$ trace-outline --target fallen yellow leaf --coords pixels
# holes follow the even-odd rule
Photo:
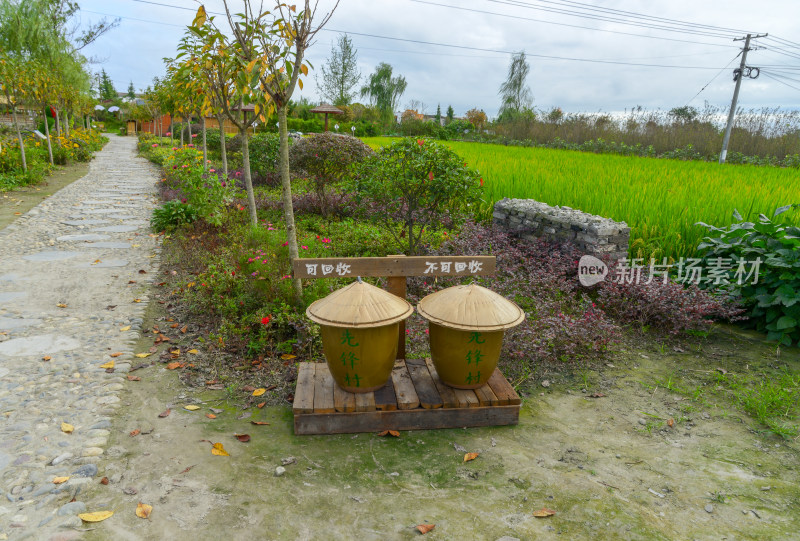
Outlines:
[[[123,355],[123,353],[121,352],[116,352],[111,354],[110,353],[110,357],[115,358]]]
[[[61,430],[65,433],[72,433],[74,429],[74,426],[68,423],[64,422],[62,422],[61,426]]]
[[[471,461],[472,460],[476,459],[479,455],[479,453],[471,452],[472,453],[467,453],[464,455],[463,462]]]
[[[199,354],[198,353],[200,352],[196,349],[191,349],[186,352],[193,355]]]
[[[77,515],[80,519],[86,522],[99,522],[107,519],[115,513],[112,511],[95,511],[97,512],[84,513]]]
[[[153,507],[150,505],[139,502],[137,506],[136,512],[136,516],[144,519],[148,519],[152,511]]]
[[[214,443],[212,447],[212,454],[218,456],[230,456],[229,454],[224,448],[222,443]]]
[[[119,331],[123,332],[127,331],[131,329],[131,326],[126,326],[119,329],[121,330]]]
[[[191,411],[195,411],[200,409],[200,407],[196,405],[188,405],[184,406],[184,409]]]
[[[281,357],[282,360],[290,360],[296,358],[296,356],[292,354],[285,354],[281,355]]]
[[[431,531],[435,528],[435,524],[421,524],[416,526],[416,528],[421,534],[425,534]]]
[[[255,390],[254,390],[252,394],[252,396],[256,396],[255,397],[263,395],[266,391],[266,389],[264,388],[259,388]]]
[[[136,356],[134,357],[141,358],[145,358],[150,356],[152,354],[148,353],[139,353],[134,355]]]
[[[100,365],[100,368],[108,369],[110,368],[114,368],[115,364],[115,361],[111,360],[113,361],[107,361],[109,362]]]
[[[555,515],[555,511],[551,510],[547,508],[542,508],[542,509],[535,511],[532,513],[534,517],[541,518],[547,517]]]
[[[139,303],[142,302],[141,299],[136,298],[132,301],[135,303]]]
[[[50,361],[51,359],[51,357],[49,356],[45,356],[41,359],[44,361]]]
[[[67,476],[63,477],[55,477],[52,482],[55,484],[61,484],[69,480],[70,478],[70,476]]]
[[[58,303],[56,306],[60,308],[67,308],[67,304],[62,303]]]

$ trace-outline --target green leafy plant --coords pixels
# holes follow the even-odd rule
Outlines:
[[[204,170],[202,160],[202,153],[191,145],[173,150],[164,163],[166,174],[166,180],[171,187],[179,188],[185,195],[185,203],[189,204],[196,210],[197,214],[211,224],[220,225],[222,218],[222,209],[232,198],[234,190],[233,184],[213,169]]]
[[[452,227],[463,221],[476,207],[482,196],[482,180],[478,171],[469,168],[462,158],[446,146],[426,139],[404,138],[384,147],[360,164],[351,186],[364,210],[383,225],[394,238],[399,248],[409,255],[418,253],[422,246],[421,241],[426,228]]]
[[[151,227],[155,232],[165,231],[169,231],[184,223],[190,223],[196,220],[198,216],[197,210],[189,204],[176,200],[165,202],[161,207],[156,208],[151,219]]]
[[[798,208],[800,204],[779,207],[771,218],[761,214],[757,223],[745,222],[738,212],[734,210],[734,218],[738,221],[725,229],[699,223],[710,230],[710,236],[705,237],[698,247],[706,262],[717,267],[728,267],[724,282],[717,286],[727,289],[741,297],[744,304],[749,310],[749,325],[759,331],[767,333],[767,338],[785,345],[800,344],[800,227],[775,222],[775,218],[787,211]],[[749,276],[755,274],[754,268],[758,269],[758,276]]]

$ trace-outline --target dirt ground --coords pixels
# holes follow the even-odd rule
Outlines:
[[[398,439],[374,435],[294,436],[290,406],[241,407],[247,394],[236,390],[198,391],[184,385],[176,374],[160,363],[134,372],[141,380],[127,382],[98,478],[108,477],[108,485],[97,483],[84,496],[90,511],[112,509],[116,515],[87,529],[86,539],[106,540],[221,539],[410,539],[421,535],[414,526],[424,523],[437,525],[425,539],[669,539],[800,539],[800,455],[797,440],[780,438],[737,409],[714,379],[715,374],[744,373],[765,366],[800,367],[800,351],[779,351],[756,336],[725,328],[683,346],[668,346],[646,338],[615,353],[610,361],[580,372],[555,372],[527,383],[519,425],[508,427],[403,432]],[[154,507],[148,521],[134,515],[138,501]],[[212,456],[212,443],[222,443],[229,456]],[[556,514],[540,519],[532,513],[546,507]],[[465,451],[481,453],[477,459],[463,463]],[[141,350],[152,346],[152,337],[141,339]],[[249,434],[250,442],[239,442],[233,434]]]
[[[0,229],[12,223],[16,218],[30,210],[62,188],[87,174],[89,167],[89,163],[77,163],[58,168],[40,184],[22,187],[8,192],[0,192]]]

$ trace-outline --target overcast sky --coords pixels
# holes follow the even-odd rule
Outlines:
[[[531,73],[528,79],[536,108],[547,110],[558,105],[566,112],[622,111],[638,105],[651,109],[667,109],[686,104],[702,108],[704,101],[727,108],[733,92],[732,69],[738,67],[741,42],[731,41],[749,31],[771,34],[752,43],[765,48],[748,52],[748,66],[762,67],[760,78],[743,80],[739,103],[743,108],[778,107],[800,110],[800,0],[658,0],[574,0],[342,0],[324,31],[320,32],[307,57],[319,72],[338,33],[347,31],[358,51],[358,64],[364,79],[379,62],[388,62],[409,84],[401,100],[401,109],[413,99],[425,104],[427,114],[452,105],[458,117],[472,107],[484,109],[490,117],[496,115],[500,102],[497,91],[508,71],[511,51],[526,51]],[[132,80],[138,92],[164,73],[162,57],[172,56],[186,25],[190,24],[199,3],[189,0],[79,0],[83,21],[95,21],[106,15],[121,17],[120,26],[86,49],[86,55],[100,57],[105,61],[92,69],[103,69],[111,76],[118,91],[125,91]],[[300,95],[319,101],[313,72]],[[223,12],[223,0],[204,1],[208,12]],[[320,0],[319,12],[330,11],[335,1]],[[673,20],[693,24],[676,29]],[[230,0],[229,4],[239,8],[241,0]],[[668,26],[678,31],[655,28]]]

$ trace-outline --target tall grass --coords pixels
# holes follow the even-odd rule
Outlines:
[[[697,153],[709,159],[715,159],[721,150],[724,125],[728,110],[707,104],[700,110],[688,106],[670,111],[652,111],[637,107],[621,115],[574,113],[563,114],[559,108],[546,112],[539,112],[535,118],[521,118],[494,125],[495,135],[508,139],[547,145],[558,140],[578,144],[597,139],[634,146],[652,147],[655,154],[662,154],[690,146]],[[729,144],[729,153],[741,153],[747,156],[775,157],[779,160],[800,153],[800,111],[782,110],[778,108],[745,109],[739,108]]]
[[[720,226],[731,224],[734,207],[749,220],[755,220],[760,212],[769,215],[779,206],[800,202],[800,175],[796,169],[739,165],[722,166],[714,163],[594,154],[571,151],[462,142],[447,142],[449,146],[481,173],[485,182],[486,206],[481,210],[484,216],[488,215],[494,202],[502,198],[528,198],[554,205],[566,206],[628,223],[631,228],[630,252],[633,257],[675,258],[692,256],[706,229],[693,225],[699,221]],[[364,140],[373,147],[387,143],[386,137]]]

